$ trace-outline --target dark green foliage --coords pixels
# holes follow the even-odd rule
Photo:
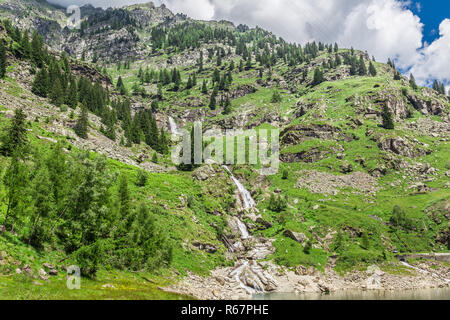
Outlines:
[[[87,139],[88,137],[88,111],[86,107],[82,107],[81,109],[81,113],[75,127],[75,131],[78,136],[84,139]]]
[[[390,218],[390,222],[393,226],[407,230],[412,230],[415,228],[415,224],[413,220],[408,217],[408,216],[402,208],[396,205],[393,209],[392,217]]]
[[[371,76],[375,77],[377,75],[377,71],[373,63],[372,64],[372,60],[369,64],[369,72]]]
[[[280,92],[277,90],[276,90],[272,93],[271,102],[272,103],[279,103],[283,100],[282,99]]]
[[[137,183],[136,181],[137,186],[142,187],[143,187],[147,184],[148,176],[146,172],[142,170],[139,170],[138,172]]]
[[[439,93],[439,94],[446,95],[446,91],[445,88],[444,83],[437,80],[435,80],[432,87],[435,91]]]
[[[121,95],[127,95],[128,93],[126,88],[124,84],[121,76],[119,76],[116,86],[117,89]]]
[[[12,156],[14,155],[21,158],[28,153],[28,144],[26,120],[26,116],[22,109],[18,107],[15,111],[14,117],[9,127],[4,134],[2,134],[1,138],[0,153],[5,156]]]
[[[390,130],[394,129],[395,125],[394,124],[393,115],[388,106],[386,105],[383,106],[382,115],[382,127],[386,129]]]
[[[312,85],[315,86],[320,84],[325,81],[324,77],[323,72],[320,68],[316,68],[314,72],[314,75]]]
[[[283,180],[287,180],[289,177],[289,171],[288,169],[284,169],[282,173],[282,178]]]
[[[415,79],[412,73],[410,75],[410,82],[409,80],[411,87],[414,89],[412,90],[417,90],[418,88],[417,84],[416,83]]]
[[[311,252],[312,247],[312,243],[311,240],[307,240],[304,246],[303,250],[305,254],[310,254]]]
[[[363,56],[360,56],[359,64],[358,69],[358,74],[361,76],[366,76],[367,74],[367,70]]]
[[[43,97],[47,97],[48,91],[49,93],[50,81],[49,76],[47,71],[46,68],[42,68],[37,74],[34,81],[32,88],[32,92],[37,95]]]
[[[5,77],[6,73],[7,62],[6,49],[3,40],[0,39],[0,79],[2,79]]]
[[[280,195],[276,195],[272,194],[269,200],[269,204],[268,206],[269,210],[279,213],[283,211],[287,208],[287,202],[285,198]]]

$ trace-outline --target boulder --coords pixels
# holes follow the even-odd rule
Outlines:
[[[307,239],[307,238],[303,233],[299,233],[288,230],[285,230],[282,235],[293,240],[301,244],[305,242]]]
[[[215,176],[216,173],[214,169],[211,165],[205,165],[195,170],[192,175],[195,179],[202,181],[205,181]]]

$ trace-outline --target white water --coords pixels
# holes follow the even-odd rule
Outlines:
[[[239,285],[242,288],[249,294],[261,293],[265,291],[264,287],[271,279],[264,275],[264,270],[254,262],[251,263],[246,259],[238,262],[236,268],[229,274]],[[230,175],[232,180],[237,187],[243,203],[244,210],[248,210],[255,207],[256,204],[250,193],[239,180],[235,178],[227,166],[222,166]],[[253,239],[243,221],[238,217],[236,217],[236,221],[242,240]],[[260,248],[255,248],[257,256]],[[235,244],[236,246],[242,245],[240,241]]]
[[[169,117],[169,121],[171,133],[174,135],[178,135],[178,128],[176,123],[172,117]]]
[[[235,178],[228,167],[224,166],[223,167],[231,176],[231,178],[234,183],[237,187],[240,194],[243,202],[243,206],[244,210],[247,210],[255,207],[257,205],[256,204],[250,193],[243,185],[239,180]]]
[[[246,226],[240,219],[236,219],[237,225],[241,234],[241,238],[245,240],[250,238],[250,236],[248,230]]]

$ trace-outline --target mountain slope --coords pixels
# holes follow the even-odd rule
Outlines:
[[[253,249],[262,243],[270,249],[266,259],[277,265],[297,269],[303,266],[324,270],[348,271],[355,267],[376,264],[386,267],[395,261],[395,254],[417,252],[449,252],[450,105],[448,97],[428,88],[417,88],[398,73],[394,66],[372,61],[367,53],[319,43],[309,43],[303,46],[289,44],[266,31],[228,23],[195,21],[183,15],[174,15],[166,8],[148,4],[106,10],[83,7],[83,27],[78,31],[61,31],[64,12],[38,3],[34,10],[24,11],[24,5],[32,2],[23,0],[15,4],[7,0],[0,5],[0,14],[15,18],[19,27],[34,28],[43,35],[51,49],[49,55],[63,65],[62,48],[69,56],[71,77],[84,77],[102,86],[107,97],[100,112],[80,96],[74,110],[64,104],[56,107],[51,94],[55,89],[49,85],[49,97],[39,97],[33,93],[33,83],[42,68],[22,56],[23,42],[2,27],[1,35],[7,44],[8,68],[6,77],[1,83],[0,106],[5,110],[0,118],[5,126],[13,116],[12,110],[23,109],[30,122],[28,134],[34,149],[47,153],[55,140],[60,141],[70,157],[76,159],[80,148],[120,161],[107,160],[107,173],[127,177],[130,182],[131,216],[137,220],[141,204],[149,205],[158,226],[173,244],[173,260],[162,268],[184,274],[188,271],[205,273],[219,266],[230,267],[236,260],[249,259]],[[241,129],[278,128],[281,132],[281,167],[278,174],[265,177],[259,175],[258,166],[233,166],[232,172],[249,190],[258,205],[250,212],[243,211],[241,198],[228,174],[218,165],[204,165],[192,172],[177,171],[169,156],[153,140],[144,121],[150,112],[158,127],[157,134],[161,139],[171,132],[170,117],[181,127],[189,129],[194,121],[202,121],[204,129]],[[107,207],[111,214],[118,214],[124,210],[119,202],[120,178],[112,181],[107,193],[113,195]],[[87,139],[76,135],[77,115],[84,107],[90,109]],[[17,231],[17,241],[28,241],[28,218],[26,214],[20,218],[23,228]],[[124,239],[108,233],[99,237],[99,241],[114,239],[118,251]],[[243,221],[253,238],[244,240],[236,221]],[[151,172],[147,183],[139,187],[139,168]],[[65,242],[52,240],[45,243],[47,252],[52,252]],[[33,215],[35,203],[27,198],[23,203]],[[115,265],[111,260],[98,261],[99,267]],[[129,119],[123,115],[123,102],[129,106]],[[6,166],[14,159],[5,155],[1,160]],[[6,195],[10,187],[3,183],[2,194]],[[5,200],[0,220],[4,222]],[[74,251],[93,246],[95,241]],[[112,221],[112,231],[119,221]],[[38,27],[49,24],[51,28]]]

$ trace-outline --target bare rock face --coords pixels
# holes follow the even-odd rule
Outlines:
[[[406,139],[399,137],[392,137],[386,138],[381,136],[378,140],[378,147],[382,150],[392,152],[399,155],[408,157],[413,158],[420,157],[431,153],[431,151],[414,145]]]
[[[333,148],[334,149],[324,149],[322,150],[318,148],[312,148],[312,149],[296,153],[283,154],[279,157],[281,161],[287,163],[293,163],[298,162],[313,163],[324,159],[330,157],[333,153],[344,151]]]
[[[355,136],[343,133],[339,128],[334,127],[330,125],[324,124],[326,125],[299,125],[291,127],[286,129],[281,133],[282,141],[283,145],[296,145],[306,140],[311,139],[336,140],[337,141],[351,141],[355,139]]]

